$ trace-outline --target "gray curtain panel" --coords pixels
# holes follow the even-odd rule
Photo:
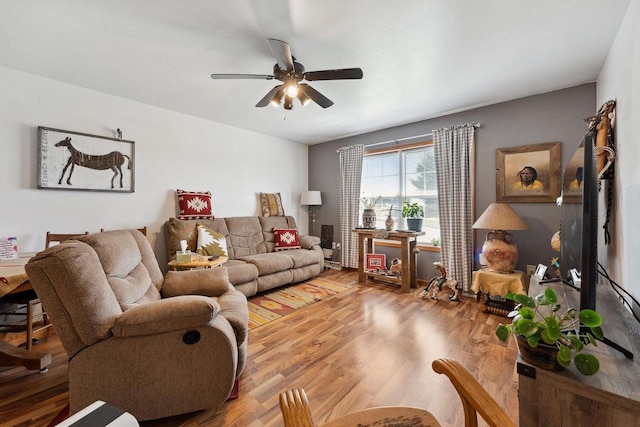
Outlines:
[[[357,227],[358,222],[362,167],[364,149],[363,145],[358,144],[353,146],[345,147],[338,149],[340,167],[340,195],[339,199],[340,221],[341,243],[342,248],[341,255],[341,262],[343,267],[352,268],[357,268],[357,245],[358,241],[357,234],[352,232],[353,228]]]
[[[473,267],[472,214],[471,165],[475,131],[473,123],[453,127],[434,130],[434,149],[436,165],[441,236],[441,258],[450,276],[461,284],[463,291],[470,291]]]

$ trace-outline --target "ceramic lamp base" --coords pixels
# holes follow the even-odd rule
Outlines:
[[[499,273],[512,273],[518,261],[518,250],[511,233],[505,232],[500,230],[488,233],[482,248],[482,254],[485,259],[490,270]]]

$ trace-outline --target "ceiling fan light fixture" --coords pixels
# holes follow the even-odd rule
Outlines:
[[[311,98],[305,94],[302,90],[299,90],[297,96],[300,102],[303,107],[307,105],[311,100]]]
[[[285,86],[285,92],[288,97],[293,98],[298,96],[299,91],[298,86],[296,82],[292,81],[293,82],[288,82]]]
[[[285,91],[283,88],[278,89],[278,90],[270,101],[270,104],[275,107],[279,107],[280,104]]]
[[[283,106],[285,110],[292,110],[293,106],[293,98],[287,95],[285,95],[284,100],[284,104]]]

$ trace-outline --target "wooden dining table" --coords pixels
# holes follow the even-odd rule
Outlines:
[[[25,253],[19,255],[17,259],[0,260],[0,302],[8,295],[13,295],[34,290],[25,271],[25,266],[34,253]],[[33,351],[28,351],[20,347],[15,346],[3,340],[0,340],[0,366],[23,366],[30,370],[38,370],[43,373],[47,371],[47,366],[50,364],[52,359],[49,353]]]

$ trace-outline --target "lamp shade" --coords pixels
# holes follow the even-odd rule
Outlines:
[[[529,228],[525,222],[520,217],[508,204],[502,203],[492,203],[484,212],[473,225],[472,228],[477,229],[500,230],[528,230]]]
[[[302,193],[301,198],[301,205],[322,205],[321,192],[319,191],[306,191]]]

